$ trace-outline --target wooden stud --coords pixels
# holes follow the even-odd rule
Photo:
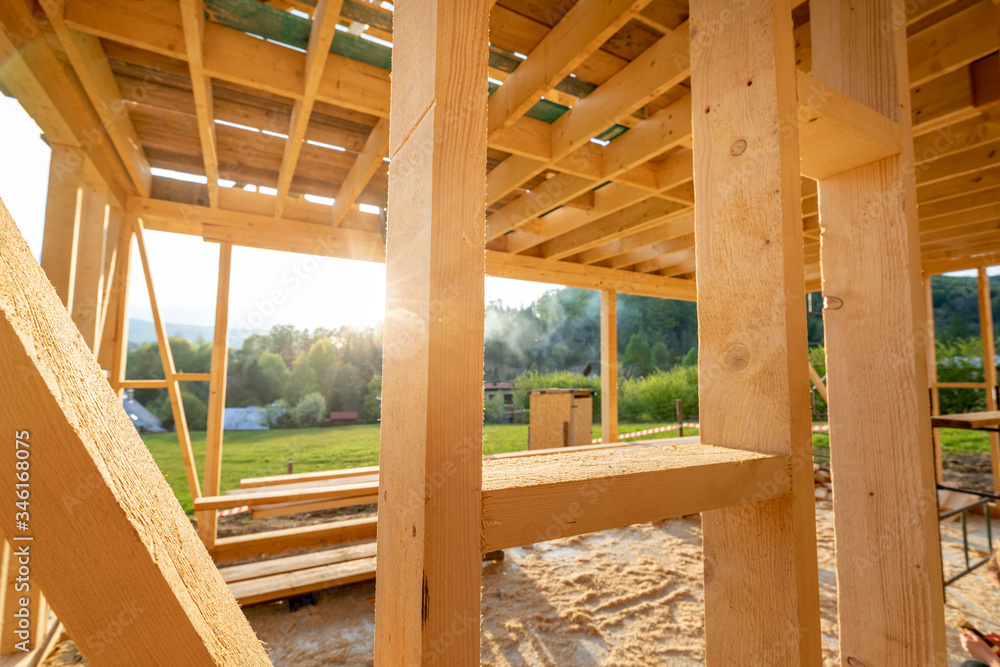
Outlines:
[[[376,591],[375,664],[379,666],[414,665],[471,665],[480,662],[482,376],[484,311],[484,248],[487,87],[488,7],[482,0],[440,0],[436,3],[401,3],[395,7],[386,283],[386,318],[380,464],[378,552],[380,584]]]
[[[75,274],[71,314],[91,350],[95,352],[99,342],[99,331],[101,319],[105,261],[105,243],[108,221],[108,196],[106,188],[99,186],[83,185],[81,189]]]
[[[204,472],[204,493],[208,496],[219,495],[221,488],[221,474],[228,361],[228,320],[232,251],[232,244],[220,243],[215,320],[212,348],[205,463]],[[207,547],[211,550],[214,545],[217,527],[217,514],[213,511],[198,514],[199,531]]]
[[[41,265],[63,303],[68,309],[72,307],[73,287],[76,271],[76,252],[79,228],[80,189],[85,157],[83,151],[75,147],[53,144],[51,150],[48,187],[45,214],[45,228],[41,258]]]
[[[216,139],[213,86],[211,78],[205,71],[204,45],[205,37],[205,13],[204,0],[180,0],[179,6],[184,38],[183,47],[186,53],[195,105],[202,157],[206,176],[209,205],[213,208],[218,208],[219,174],[219,163]]]
[[[388,155],[389,143],[389,119],[381,119],[373,128],[364,146],[355,163],[351,168],[337,192],[332,210],[332,223],[335,228],[341,224],[372,177],[384,164],[384,158]]]
[[[91,664],[136,665],[161,664],[167,655],[171,664],[243,667],[270,664],[258,640],[202,547],[190,523],[60,301],[50,286],[6,210],[0,205],[0,376],[19,380],[0,384],[0,428],[11,440],[0,452],[2,468],[14,472],[18,451],[30,451],[31,510],[28,531],[15,527],[13,511],[0,519],[0,531],[7,539],[30,536],[32,541],[15,540],[13,544],[30,544],[32,584],[39,586],[70,631],[77,646]],[[16,498],[14,484],[0,485],[0,502],[13,509]],[[15,446],[15,435],[28,446]]]
[[[809,402],[795,65],[790,2],[786,1],[703,0],[691,4],[692,44],[692,98],[694,102],[695,225],[698,280],[700,436],[703,443],[791,457],[791,493],[775,499],[703,513],[707,664],[741,664],[750,655],[761,664],[820,665],[821,646]]]
[[[158,307],[153,284],[151,271],[145,246],[142,221],[134,220],[134,229],[140,261],[142,265],[151,309],[157,336],[158,346],[175,424],[175,432],[177,436],[185,469],[186,476],[192,500],[197,500],[201,495],[200,485],[193,453],[177,374],[174,364],[165,322],[162,317]]]
[[[927,339],[926,348],[929,389],[931,405],[931,416],[940,415],[940,397],[937,368],[936,343],[932,284],[932,276],[927,276],[924,280],[924,292],[927,323],[926,324]],[[943,456],[940,432],[937,428],[932,428],[932,442],[935,464],[935,478],[938,483],[943,482]]]
[[[37,582],[32,582],[30,575],[26,576],[19,570],[23,564],[30,570],[31,563],[30,552],[26,557],[22,552],[26,542],[20,541],[12,543],[0,535],[0,547],[2,554],[0,561],[0,636],[0,664],[4,663],[2,656],[22,655],[40,648],[48,628],[49,610],[45,599]],[[27,628],[21,628],[19,624],[23,614],[27,614]]]
[[[326,63],[340,17],[343,0],[318,0],[316,7],[307,47],[304,88],[302,99],[295,99],[278,178],[276,206],[275,210],[277,218],[281,216],[287,195],[295,173],[298,160]]]
[[[977,274],[977,289],[981,336],[984,361],[984,377],[986,396],[986,405],[987,411],[997,410],[996,392],[997,376],[993,315],[990,281],[985,267],[979,267]],[[994,493],[1000,492],[1000,434],[991,431],[989,435],[994,485]]]
[[[140,195],[149,196],[151,180],[151,169],[130,115],[122,112],[123,106],[122,94],[99,39],[92,35],[71,31],[65,22],[63,15],[64,4],[56,2],[45,2],[40,5],[57,36],[77,76],[133,183]]]
[[[832,450],[841,662],[871,665],[944,665],[947,657],[933,459],[927,399],[926,314],[921,292],[915,192],[912,159],[905,25],[893,18],[903,15],[902,0],[862,0],[847,5],[837,0],[816,0],[810,3],[814,78],[901,124],[903,153],[820,181],[819,192],[824,310]],[[872,521],[872,516],[893,516],[892,525]],[[893,396],[893,410],[884,409],[887,396]],[[877,344],[863,334],[879,331]]]
[[[601,419],[602,443],[618,442],[618,354],[617,331],[617,294],[612,290],[601,290],[601,393]]]

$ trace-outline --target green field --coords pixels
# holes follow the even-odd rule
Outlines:
[[[374,465],[378,463],[379,430],[376,424],[345,427],[264,431],[230,431],[225,434],[222,470],[222,491],[239,487],[240,478],[284,474],[289,461],[294,462],[294,472],[303,472]],[[143,438],[162,472],[174,490],[185,511],[192,513],[192,506],[176,436],[172,433],[146,434]],[[527,447],[527,425],[485,425],[483,453],[490,454],[523,450]],[[943,428],[942,439],[945,452],[989,451],[987,434]],[[205,432],[191,432],[192,444],[201,479],[205,448]],[[654,427],[659,424],[620,424],[619,433],[625,433]],[[813,446],[827,446],[830,438],[824,433],[814,433]],[[638,439],[676,437],[676,431],[649,435]],[[600,437],[600,425],[594,425],[592,437]],[[698,430],[688,429],[686,435],[696,435]]]

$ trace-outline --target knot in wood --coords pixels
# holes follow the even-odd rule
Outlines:
[[[735,370],[743,370],[749,363],[749,351],[743,344],[734,344],[727,348],[723,355],[723,362],[728,369]]]
[[[730,150],[731,156],[739,156],[743,154],[747,148],[747,144],[746,140],[741,139],[732,144]]]
[[[853,667],[866,667],[864,663],[860,660],[852,656],[847,658],[847,664]]]
[[[840,309],[843,305],[843,300],[837,297],[833,296],[824,296],[824,309],[829,310],[835,310]]]

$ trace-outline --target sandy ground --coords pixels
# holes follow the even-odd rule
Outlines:
[[[701,665],[704,661],[701,526],[698,516],[606,531],[507,551],[505,560],[483,564],[481,664],[495,666]],[[245,608],[247,616],[277,667],[372,665],[374,622],[374,583],[370,582],[317,593],[318,604],[290,613],[287,602]],[[1000,631],[1000,592],[991,585],[982,568],[947,588],[946,616],[950,664],[959,665],[963,659],[956,622],[965,619],[985,631]],[[823,500],[816,504],[819,572],[825,665],[837,665],[838,637],[832,503]],[[957,521],[941,523],[946,573],[956,572],[962,559],[960,526]],[[985,556],[988,550],[982,518],[969,520],[973,560]],[[69,640],[45,664],[51,666],[85,664]],[[1000,522],[994,522],[994,535],[1000,538]],[[234,520],[233,533],[242,531]]]
[[[640,525],[506,551],[505,561],[483,564],[481,664],[495,666],[700,665],[704,663],[702,566],[700,521],[696,517]],[[370,665],[373,648],[374,584],[361,584],[319,594],[319,604],[289,614],[287,603],[248,608],[247,615],[261,639],[266,642],[275,666]],[[963,617],[985,631],[1000,631],[1000,594],[979,570],[949,587],[946,611],[951,662],[958,665],[963,659],[955,625]],[[836,583],[831,502],[817,503],[818,546],[825,665],[837,665],[838,631],[836,616]],[[944,524],[946,568],[956,568],[961,557],[959,524]],[[972,535],[973,542],[985,548],[985,539]],[[984,526],[970,523],[970,532]]]

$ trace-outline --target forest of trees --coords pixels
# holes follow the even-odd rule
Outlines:
[[[245,339],[241,348],[230,349],[227,407],[282,405],[290,415],[281,425],[294,425],[295,409],[307,399],[310,411],[323,416],[328,411],[356,411],[363,422],[378,420],[381,388],[381,327],[302,330],[283,325]],[[599,373],[600,351],[600,294],[596,291],[568,288],[547,292],[532,305],[516,309],[492,302],[486,310],[484,378],[488,381],[508,381],[533,375],[567,372],[579,376],[589,367]],[[618,298],[619,369],[624,379],[637,379],[697,364],[697,323],[696,304],[621,294]],[[940,276],[933,280],[940,380],[973,381],[983,378],[975,278]],[[169,339],[178,372],[209,372],[211,344],[202,340]],[[157,345],[149,342],[129,352],[127,379],[158,379],[163,377]],[[186,413],[191,429],[204,429],[207,415],[208,382],[186,382],[182,387]],[[809,299],[808,334],[814,363],[823,374],[821,296],[813,293]],[[166,390],[136,390],[135,397],[169,426],[172,419]],[[942,391],[942,402],[957,413],[978,406],[976,390]],[[994,314],[1000,313],[1000,290],[994,290]],[[674,375],[696,383],[696,374]]]

